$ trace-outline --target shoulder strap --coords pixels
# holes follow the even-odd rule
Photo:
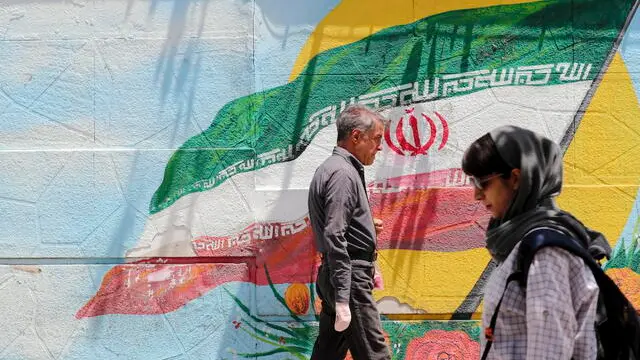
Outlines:
[[[494,339],[494,332],[498,314],[507,288],[512,281],[520,278],[522,274],[517,272],[511,274],[507,279],[505,285],[501,298],[497,304],[491,319],[489,327],[486,327],[484,332],[486,343],[484,351],[482,355],[481,360],[486,360],[493,343]]]
[[[546,228],[539,228],[528,233],[523,239],[520,245],[517,263],[517,271],[522,273],[521,283],[525,288],[529,269],[536,252],[543,248],[551,246],[561,248],[582,259],[592,272],[597,283],[601,283],[606,276],[598,263],[593,258],[584,247],[575,240],[562,232]]]

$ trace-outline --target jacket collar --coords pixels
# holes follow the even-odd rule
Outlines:
[[[335,146],[332,154],[340,156],[351,163],[359,172],[364,172],[364,167],[363,165],[355,156],[345,149],[339,146]]]

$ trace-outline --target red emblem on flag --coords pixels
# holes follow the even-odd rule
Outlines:
[[[412,142],[406,139],[404,131],[404,122],[405,118],[401,117],[395,129],[395,135],[397,144],[392,141],[391,136],[391,126],[386,127],[384,136],[387,144],[391,150],[401,155],[406,155],[415,156],[419,154],[426,155],[429,150],[434,144],[436,140],[438,131],[436,124],[432,118],[423,113],[421,114],[425,123],[429,125],[429,133],[428,140],[424,143],[422,142],[419,123],[414,113],[414,107],[404,111],[409,115],[408,122],[413,137]],[[446,119],[436,111],[435,115],[439,120],[442,126],[442,135],[438,150],[441,150],[448,141],[449,129]]]

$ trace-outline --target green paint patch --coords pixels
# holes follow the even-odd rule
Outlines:
[[[628,268],[640,275],[640,246],[638,243],[638,239],[635,235],[631,244],[625,246],[625,240],[621,239],[618,243],[609,261],[604,265],[604,270]]]

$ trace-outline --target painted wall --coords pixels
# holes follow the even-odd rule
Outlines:
[[[378,243],[385,288],[375,292],[394,359],[479,359],[481,288],[490,271],[482,234],[489,215],[472,198],[472,188],[459,168],[462,151],[476,138],[500,124],[518,124],[556,139],[565,151],[565,185],[559,204],[608,237],[616,253],[605,269],[640,308],[640,200],[640,16],[633,12],[639,1],[631,0],[454,0],[448,1],[320,0],[5,0],[0,7],[0,194],[0,359],[307,359],[317,331],[316,314],[320,307],[312,285],[318,260],[313,245],[306,204],[307,187],[316,166],[329,155],[335,142],[334,118],[345,105],[356,102],[375,107],[391,120],[385,135],[384,149],[365,177],[375,215],[386,222]]]

